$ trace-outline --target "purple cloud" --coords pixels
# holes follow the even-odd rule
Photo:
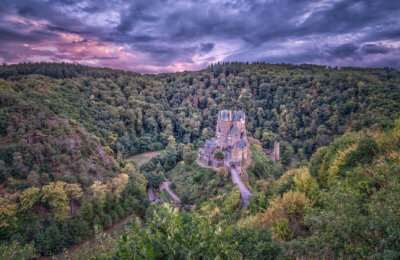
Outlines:
[[[244,61],[264,61],[272,63],[312,63],[334,66],[370,66],[377,67],[388,66],[400,68],[400,60],[392,57],[398,57],[400,45],[400,1],[346,0],[325,0],[313,1],[275,0],[203,1],[139,0],[135,1],[115,0],[85,0],[81,1],[67,0],[48,1],[36,0],[3,0],[0,10],[0,62],[13,63],[27,61],[67,61],[96,66],[102,66],[144,72],[163,72],[202,69],[211,62],[239,60]]]

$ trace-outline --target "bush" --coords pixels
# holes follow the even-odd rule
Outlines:
[[[14,260],[27,259],[35,259],[38,257],[36,253],[35,247],[31,244],[21,245],[17,242],[13,241],[11,245],[0,245],[0,259]]]
[[[255,227],[249,227],[235,226],[225,231],[226,235],[226,238],[230,243],[235,245],[235,250],[241,254],[241,258],[246,259],[275,259],[281,255],[281,246],[278,244],[273,242],[270,234],[265,228]]]
[[[215,158],[219,160],[224,160],[224,156],[223,152],[219,149],[217,149],[214,153],[214,158]]]
[[[212,224],[205,218],[200,218],[195,215],[170,208],[167,203],[160,207],[156,209],[151,220],[145,227],[141,228],[141,224],[140,219],[136,221],[135,226],[131,227],[130,233],[123,235],[118,242],[115,253],[115,257],[122,259],[213,259],[217,257],[224,259],[238,258],[238,254],[234,250],[234,246],[223,238],[224,234],[219,228]]]

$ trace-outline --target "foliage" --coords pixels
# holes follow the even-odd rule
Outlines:
[[[217,160],[222,160],[224,159],[224,155],[220,149],[217,149],[214,153],[214,158],[219,159]]]
[[[31,244],[27,244],[23,246],[22,246],[17,242],[14,241],[11,245],[0,245],[0,259],[9,260],[31,259],[38,257],[37,256],[34,246]]]
[[[227,196],[227,197],[224,201],[223,205],[222,212],[226,214],[232,213],[239,208],[240,202],[240,192],[238,188],[236,186]]]
[[[185,163],[185,164],[189,165],[193,163],[195,159],[194,151],[192,149],[190,145],[186,145],[183,150],[183,159]]]
[[[261,139],[261,145],[250,144],[254,160],[248,171],[250,184],[256,190],[243,216],[271,229],[274,238],[284,241],[285,254],[290,257],[394,258],[398,257],[399,217],[398,200],[400,148],[400,121],[394,122],[400,111],[399,72],[391,69],[329,68],[323,66],[255,63],[249,64],[236,62],[214,65],[202,71],[150,75],[61,63],[26,63],[0,67],[0,133],[0,238],[5,247],[13,247],[16,240],[23,247],[33,242],[38,254],[51,254],[80,241],[92,233],[96,225],[107,227],[125,215],[134,212],[139,216],[144,217],[148,203],[145,197],[146,186],[156,187],[166,178],[170,178],[183,203],[201,203],[216,197],[209,204],[209,214],[217,217],[210,220],[179,214],[168,220],[186,218],[196,224],[192,230],[196,230],[206,222],[219,223],[219,216],[236,209],[222,207],[222,203],[237,201],[225,175],[196,166],[194,149],[212,135],[219,109],[242,109],[246,114],[248,135]],[[147,151],[160,150],[166,146],[166,150],[139,167],[139,173],[122,161],[127,156]],[[281,164],[273,164],[260,148],[269,148],[276,139],[281,142]],[[281,173],[297,160],[303,162],[315,152],[308,167]],[[249,249],[228,245],[236,248],[235,256],[250,257]],[[231,224],[243,215],[231,213]],[[225,249],[226,240],[213,233],[221,241],[218,245]],[[270,221],[261,217],[270,215]],[[177,164],[183,159],[186,164]],[[143,247],[149,249],[146,241]]]
[[[277,258],[281,256],[281,248],[279,244],[274,243],[271,239],[271,235],[266,229],[257,227],[238,227],[234,226],[226,231],[226,237],[230,244],[236,245],[235,250],[240,253],[243,259],[273,259]]]
[[[368,257],[377,258],[399,258],[400,210],[398,202],[400,194],[400,163],[400,135],[399,126],[400,121],[396,121],[393,128],[388,130],[360,132],[348,134],[334,141],[329,147],[319,150],[310,163],[310,174],[305,168],[298,170],[298,175],[294,175],[294,184],[293,188],[307,193],[310,202],[303,212],[303,223],[309,231],[294,239],[286,236],[287,241],[285,252],[288,256],[296,258],[302,257],[311,258],[317,257],[330,258],[364,258]],[[285,230],[283,223],[279,223],[277,230]],[[318,196],[312,196],[316,190]],[[289,229],[291,227],[289,218]]]
[[[227,178],[222,181],[220,175],[213,170],[209,168],[203,168],[194,163],[195,164],[189,165],[183,164],[179,164],[169,173],[170,179],[174,187],[174,191],[181,200],[183,204],[200,204],[205,201],[213,197],[219,193],[219,187],[224,187],[230,182]]]
[[[262,150],[261,146],[253,139],[250,143],[250,149],[252,153],[252,163],[247,171],[249,175],[249,180],[252,187],[256,186],[256,181],[260,179],[267,179],[271,177],[277,178],[283,173],[283,169],[280,164],[276,164],[271,160],[268,157]]]
[[[289,191],[284,193],[282,197],[278,197],[272,200],[270,204],[265,213],[262,214],[261,219],[262,223],[261,224],[267,227],[270,227],[274,238],[280,240],[288,240],[292,239],[294,235],[297,236],[304,232],[303,221],[304,210],[308,201],[304,193]]]
[[[123,235],[119,241],[115,253],[116,257],[124,259],[133,258],[160,259],[164,258],[183,259],[205,259],[212,258],[227,259],[238,258],[238,254],[234,251],[234,247],[224,239],[224,235],[222,231],[215,226],[210,224],[206,218],[199,218],[192,214],[179,212],[177,209],[173,209],[165,204],[153,212],[153,217],[145,227],[141,228],[141,222],[138,220],[132,228],[130,233]]]
[[[2,195],[0,202],[2,212],[1,219],[2,227],[0,234],[3,238],[12,238],[5,246],[13,246],[12,241],[19,241],[23,248],[27,242],[33,241],[32,245],[36,248],[36,252],[46,255],[52,254],[81,241],[91,234],[96,225],[101,225],[108,227],[126,215],[134,212],[139,216],[143,217],[148,203],[145,194],[146,181],[138,173],[127,172],[119,175],[103,184],[99,181],[93,184],[94,199],[92,201],[84,198],[82,189],[80,185],[58,181],[49,183],[41,188],[33,187],[26,189],[20,194]]]
[[[2,94],[3,100],[11,99],[10,95],[18,95],[23,102],[17,102],[18,106],[31,101],[40,108],[41,113],[46,110],[74,119],[100,138],[101,143],[110,147],[115,154],[130,155],[165,147],[174,138],[177,142],[194,143],[209,137],[215,125],[218,109],[243,109],[247,116],[247,129],[251,135],[262,140],[263,148],[270,148],[273,141],[277,139],[287,142],[292,146],[294,155],[309,157],[319,147],[328,145],[333,138],[344,134],[347,129],[359,130],[363,127],[371,127],[390,126],[392,120],[399,117],[400,108],[397,103],[400,90],[398,86],[399,72],[395,70],[381,69],[335,69],[312,65],[268,64],[260,63],[254,64],[230,62],[213,66],[205,70],[172,74],[144,75],[130,72],[86,67],[81,65],[48,63],[26,63],[0,67],[0,77],[5,79]],[[10,126],[11,118],[7,116],[10,103],[4,102],[2,106],[1,128],[3,132]],[[284,145],[283,154],[291,148]]]
[[[170,145],[167,149],[161,152],[140,166],[140,171],[144,173],[144,175],[148,182],[148,186],[157,188],[165,179],[165,175],[166,171],[170,170],[175,167],[178,161],[183,156],[178,152],[178,147]]]

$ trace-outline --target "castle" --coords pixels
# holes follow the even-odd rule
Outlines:
[[[206,141],[203,147],[199,148],[198,153],[198,162],[205,166],[210,166],[214,168],[218,168],[224,166],[231,168],[236,168],[240,174],[241,171],[242,161],[246,159],[248,154],[249,146],[246,130],[245,121],[245,113],[242,111],[223,110],[218,112],[218,119],[216,127],[216,137]],[[214,157],[214,154],[218,149],[222,151],[224,155],[224,159],[222,160]]]

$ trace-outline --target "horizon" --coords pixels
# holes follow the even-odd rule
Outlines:
[[[196,72],[208,69],[212,66],[223,66],[224,62],[220,62],[212,63],[208,64],[207,67],[201,68],[194,70],[188,70],[165,72],[142,72],[126,69],[120,69],[109,67],[91,65],[87,65],[76,62],[65,62],[59,61],[61,62],[53,61],[48,62],[46,61],[39,61],[35,62],[25,62],[11,63],[7,64],[7,63],[0,64],[0,66],[10,66],[24,64],[29,63],[33,64],[38,63],[60,64],[64,63],[79,66],[86,66],[90,68],[105,69],[115,70],[120,71],[136,73],[143,75],[155,75],[162,74],[179,73],[192,72]],[[349,69],[347,68],[354,69],[360,69],[364,70],[373,69],[371,70],[378,69],[382,70],[387,69],[391,70],[400,71],[400,69],[388,66],[384,67],[368,67],[346,66],[333,66],[316,64],[308,63],[301,63],[297,64],[291,63],[271,63],[263,62],[231,61],[226,61],[225,63],[240,63],[243,65],[258,65],[262,64],[267,65],[279,65],[283,66],[287,65],[300,66],[304,65],[309,66],[315,66],[322,67],[327,70],[336,70]]]
[[[27,62],[63,62],[143,73],[165,73],[187,71],[196,71],[207,68],[210,64],[220,62],[263,62],[271,64],[310,64],[331,67],[400,68],[400,40],[399,19],[400,2],[390,1],[383,3],[372,1],[301,1],[233,1],[136,1],[131,3],[120,0],[106,1],[87,0],[83,1],[66,0],[54,1],[15,1],[5,0],[0,9],[0,31],[2,35],[0,42],[0,62],[8,64]]]

